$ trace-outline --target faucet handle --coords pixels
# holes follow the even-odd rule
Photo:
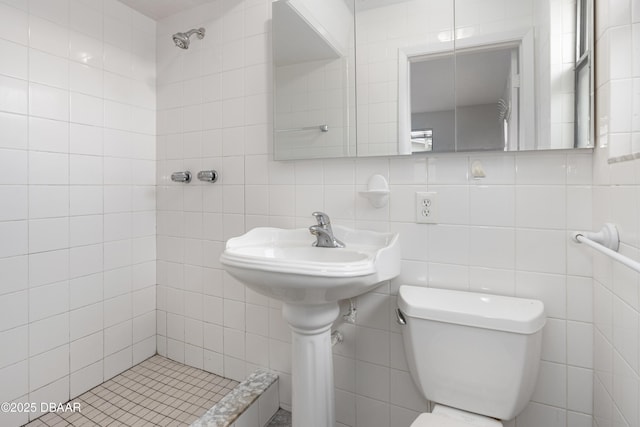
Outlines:
[[[318,211],[312,213],[312,215],[316,218],[318,225],[323,226],[323,227],[330,224],[330,219],[328,215],[322,212]]]
[[[176,172],[172,173],[171,178],[172,182],[177,182],[190,183],[192,177],[190,171],[182,171],[180,172]]]

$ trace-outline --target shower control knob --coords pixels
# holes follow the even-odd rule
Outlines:
[[[216,171],[214,170],[208,170],[206,171],[202,171],[198,172],[197,177],[200,181],[208,182],[213,183],[217,181],[218,175]]]
[[[172,181],[174,182],[189,183],[191,180],[192,176],[190,171],[186,171],[182,172],[176,172],[172,173],[171,178]]]

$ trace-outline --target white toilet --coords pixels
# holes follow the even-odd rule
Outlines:
[[[431,413],[421,414],[410,427],[496,427],[504,425],[500,420],[510,420],[520,413],[528,403],[536,385],[540,357],[542,332],[546,319],[542,302],[535,300],[412,286],[400,286],[398,298],[398,320],[401,324],[406,357],[414,382],[425,397],[435,404]]]

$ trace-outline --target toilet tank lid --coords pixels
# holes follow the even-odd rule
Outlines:
[[[532,334],[542,329],[546,320],[543,303],[537,300],[468,292],[411,286],[400,286],[398,297],[398,306],[403,313],[410,317],[425,319],[474,327],[524,334]]]

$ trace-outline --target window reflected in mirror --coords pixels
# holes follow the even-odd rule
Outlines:
[[[526,146],[527,140],[534,140],[534,134],[526,135],[524,131],[520,133],[520,122],[526,120],[528,115],[532,120],[533,99],[527,99],[524,95],[528,82],[521,79],[520,53],[521,42],[513,45],[499,46],[486,46],[456,51],[456,140],[455,151],[516,150]]]
[[[533,86],[533,55],[531,33],[511,32],[484,37],[482,45],[471,39],[463,43],[459,42],[454,54],[447,44],[435,47],[428,45],[418,45],[401,51],[399,56],[400,106],[407,104],[407,125],[403,120],[403,113],[400,114],[400,127],[410,127],[411,132],[431,127],[438,138],[433,140],[430,150],[414,144],[404,149],[413,153],[425,151],[442,152],[469,151],[507,151],[531,149],[535,143],[535,134]],[[408,82],[406,90],[407,94],[403,95],[403,80]],[[406,135],[401,129],[399,137],[401,142]]]
[[[452,151],[455,144],[455,60],[452,54],[436,54],[413,58],[410,63],[411,146],[411,152],[434,151]],[[414,143],[413,133],[422,129],[430,129],[439,136],[428,148]]]

